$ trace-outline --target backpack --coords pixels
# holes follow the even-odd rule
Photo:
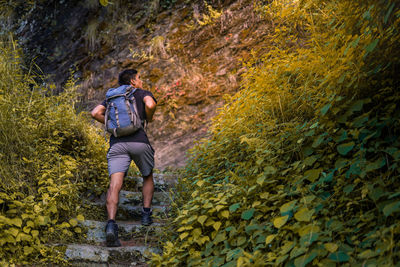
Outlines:
[[[139,116],[137,109],[136,100],[133,94],[137,89],[129,85],[123,85],[117,88],[111,88],[107,91],[106,96],[106,101],[105,124],[106,131],[110,133],[116,137],[126,136],[134,133],[141,128],[143,128],[142,123],[143,123]]]

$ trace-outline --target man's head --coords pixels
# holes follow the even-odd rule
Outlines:
[[[137,70],[133,69],[129,69],[122,71],[119,75],[119,80],[118,78],[119,85],[131,85],[137,88],[142,88],[142,82],[140,79],[140,75],[139,75]]]

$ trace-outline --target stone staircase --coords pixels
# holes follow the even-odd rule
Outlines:
[[[169,192],[170,188],[174,186],[176,179],[172,176],[161,174],[154,174],[155,191],[152,202],[153,218],[154,223],[150,226],[145,227],[141,225],[142,194],[141,195],[142,182],[142,178],[136,177],[126,177],[124,181],[123,190],[121,189],[116,221],[119,227],[119,237],[122,247],[106,247],[104,230],[106,225],[107,215],[105,204],[105,192],[100,198],[88,200],[85,206],[88,212],[85,216],[85,221],[80,224],[88,229],[85,243],[67,245],[65,256],[68,261],[74,266],[147,266],[146,262],[152,253],[161,253],[158,243],[157,233],[161,232],[161,227],[167,219],[168,206],[171,201]]]

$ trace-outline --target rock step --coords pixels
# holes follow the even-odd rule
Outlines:
[[[119,201],[121,205],[131,205],[138,206],[142,205],[142,193],[140,192],[134,192],[121,190],[119,196]],[[167,205],[171,202],[169,193],[165,192],[155,192],[153,196],[152,205],[158,206],[159,205]]]
[[[77,266],[76,264],[80,262],[82,265],[80,266],[88,266],[83,264],[95,263],[98,264],[118,264],[121,266],[133,266],[139,264],[144,264],[149,257],[151,257],[151,253],[160,253],[159,249],[142,245],[137,245],[127,244],[121,241],[122,245],[121,247],[108,247],[89,245],[75,244],[67,245],[65,255],[66,259],[74,265]]]
[[[170,188],[174,186],[176,184],[177,180],[175,176],[164,174],[155,173],[153,174],[154,188],[155,192],[168,192]],[[125,184],[129,185],[130,189],[133,185],[135,191],[141,191],[143,184],[143,178],[141,177],[137,177],[127,176],[126,178],[125,176],[124,184]]]
[[[116,217],[116,220],[121,221],[140,221],[142,216],[142,206],[133,206],[129,204],[119,204]],[[95,212],[95,217],[88,215],[86,219],[92,219],[96,220],[103,221],[107,220],[107,213],[105,203],[101,202],[90,202],[92,203],[87,203],[90,207],[87,208]],[[168,205],[161,205],[157,206],[152,206],[153,214],[153,219],[156,218],[164,219],[167,218]]]
[[[150,239],[153,234],[158,232],[158,233],[162,231],[161,224],[156,222],[149,226],[142,226],[140,222],[117,222],[119,231],[119,238],[121,241],[130,240],[136,237],[147,237]],[[102,243],[106,240],[105,231],[106,222],[103,222],[91,220],[86,220],[80,224],[88,228],[87,237],[87,241],[98,243]]]

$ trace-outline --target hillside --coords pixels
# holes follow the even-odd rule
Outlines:
[[[159,102],[154,124],[150,124],[148,131],[156,151],[156,167],[162,169],[166,167],[184,166],[186,149],[192,147],[193,141],[206,135],[210,119],[223,104],[223,94],[232,94],[238,91],[242,73],[246,71],[241,62],[257,56],[268,49],[268,35],[272,27],[254,10],[252,1],[237,1],[213,2],[208,5],[203,1],[115,1],[103,7],[98,1],[47,1],[35,4],[16,4],[10,7],[9,21],[3,20],[4,27],[14,30],[17,38],[24,51],[28,65],[33,61],[48,78],[48,81],[55,82],[58,89],[68,79],[72,69],[80,87],[79,91],[82,95],[80,110],[88,111],[102,101],[107,89],[116,86],[118,73],[125,68],[138,68],[141,72],[145,88],[153,92]]]

